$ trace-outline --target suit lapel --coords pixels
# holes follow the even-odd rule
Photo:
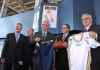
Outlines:
[[[12,34],[13,42],[12,40],[13,44],[17,45],[16,44],[16,42],[15,33]]]
[[[91,25],[89,29],[87,31],[84,27],[84,30],[85,32],[93,30],[94,26],[95,25]]]
[[[65,37],[64,41],[67,41],[68,40],[69,34]],[[62,39],[63,37],[63,32],[62,34]]]
[[[92,25],[88,31],[89,31],[93,30],[95,25]]]
[[[45,40],[49,40],[50,38],[50,33],[48,31],[45,39]]]
[[[22,37],[21,33],[17,43],[19,43],[21,41]]]
[[[47,32],[46,39],[49,38],[49,32]]]
[[[22,37],[22,34],[20,34],[20,36],[17,42],[15,43],[17,44],[21,41]]]

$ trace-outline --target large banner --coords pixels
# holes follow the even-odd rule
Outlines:
[[[44,5],[43,10],[42,21],[42,25],[44,23],[48,23],[51,29],[52,28],[56,28],[57,26],[57,6],[48,5]]]

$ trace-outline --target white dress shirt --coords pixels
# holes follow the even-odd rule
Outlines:
[[[16,33],[15,31],[15,38],[17,43],[20,37],[20,33]]]

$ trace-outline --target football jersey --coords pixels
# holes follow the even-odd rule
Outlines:
[[[70,70],[86,70],[86,66],[87,68],[86,64],[87,66],[88,55],[90,51],[90,48],[97,48],[97,46],[100,46],[100,43],[99,43],[94,39],[90,36],[89,32],[83,32],[85,33],[76,34],[72,36],[69,37],[68,44],[68,48],[69,46],[68,50],[69,62],[69,66]]]

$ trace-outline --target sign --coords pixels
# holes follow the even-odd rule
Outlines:
[[[57,6],[45,5],[44,4],[43,11],[42,20],[42,24],[46,22],[47,23],[49,24],[50,28],[56,28],[57,26]]]

